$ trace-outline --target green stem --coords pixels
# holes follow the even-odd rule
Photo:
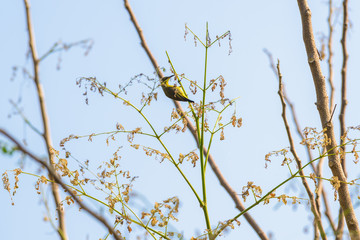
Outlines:
[[[207,205],[206,186],[206,180],[205,176],[206,168],[205,170],[206,165],[204,157],[204,143],[205,113],[206,87],[207,69],[208,47],[208,22],[206,25],[206,35],[205,56],[205,63],[204,76],[203,91],[203,96],[201,106],[201,132],[199,138],[200,157],[201,163],[201,177],[202,183],[203,201],[203,207],[202,207],[204,214],[208,231],[209,239],[212,239],[211,225],[208,213]]]
[[[244,210],[228,221],[228,223],[221,227],[221,229],[216,231],[214,235],[214,238],[218,236],[227,226],[241,216],[253,208],[266,199],[269,195],[289,181],[295,178],[297,174],[313,162],[317,161],[318,160],[323,157],[325,156],[323,155],[321,155],[321,156],[311,161],[306,164],[300,169],[295,173],[285,180],[278,185],[276,186],[267,193],[260,199]]]
[[[206,46],[201,40],[191,29],[186,26],[186,29],[188,29],[200,43],[205,47],[207,47],[207,43],[206,41]]]
[[[184,179],[193,192],[199,202],[200,206],[203,206],[203,203],[201,199],[192,185],[180,168],[176,163],[172,156],[165,145],[159,137],[158,140],[169,156],[170,156],[171,160],[171,161],[177,169]]]

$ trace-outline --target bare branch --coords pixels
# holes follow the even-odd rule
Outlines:
[[[15,144],[20,151],[31,158],[44,167],[45,167],[51,177],[52,181],[53,180],[61,186],[77,203],[80,207],[82,209],[83,209],[96,219],[103,224],[114,237],[117,240],[123,240],[123,239],[120,235],[116,233],[112,226],[101,216],[97,214],[84,204],[77,196],[72,189],[69,188],[58,176],[51,165],[43,161],[39,158],[33,154],[18,142],[17,140],[4,130],[0,128],[0,133],[7,137],[10,140]]]
[[[28,0],[24,0],[26,15],[27,26],[29,41],[29,45],[31,53],[33,65],[33,79],[37,89],[37,93],[41,111],[43,126],[43,138],[46,146],[47,152],[48,157],[50,162],[50,168],[54,164],[53,159],[53,155],[51,152],[52,143],[48,118],[45,101],[44,91],[39,79],[39,61],[37,52],[36,48],[35,39],[33,28],[31,20],[30,6]],[[52,188],[52,191],[55,203],[59,221],[58,232],[61,239],[67,239],[64,211],[61,205],[61,199],[58,187],[56,184],[51,184]]]
[[[297,0],[302,21],[303,37],[309,64],[315,87],[317,99],[317,108],[319,112],[321,122],[327,136],[332,141],[326,146],[329,153],[329,163],[328,163],[334,177],[337,177],[340,182],[340,186],[338,190],[339,194],[339,199],[342,210],[343,209],[348,229],[352,240],[356,239],[360,239],[360,230],[358,222],[356,218],[349,191],[348,186],[346,183],[346,177],[343,171],[340,159],[337,153],[337,145],[332,122],[330,121],[329,101],[326,90],[326,82],[321,70],[319,56],[318,56],[313,33],[311,19],[311,12],[306,0]]]
[[[348,54],[347,50],[346,41],[348,25],[348,0],[343,0],[343,20],[342,37],[341,41],[343,60],[341,72],[341,108],[339,117],[340,123],[340,132],[341,136],[340,141],[341,147],[341,151],[344,152],[346,151],[346,147],[344,143],[344,139],[342,138],[346,132],[345,115],[345,111],[347,104],[347,98],[346,94],[347,88],[347,66]],[[339,212],[338,221],[338,225],[336,235],[336,239],[338,240],[342,239],[343,234],[344,222],[344,218],[342,209],[340,207]],[[340,160],[344,174],[347,176],[345,155],[343,155]]]
[[[288,97],[285,88],[283,84],[283,95],[285,102],[289,105],[292,117],[293,117],[294,124],[295,124],[298,136],[303,140],[304,138],[299,121],[298,120],[294,105],[290,99]],[[270,64],[270,67],[275,75],[275,76],[278,80],[278,74],[277,69],[274,63],[274,60],[272,55],[271,52],[266,49],[263,49],[264,53],[268,56]],[[305,143],[307,151],[308,158],[310,163],[313,159],[310,147],[308,143]],[[311,165],[314,171],[315,173],[316,171],[316,167],[314,163],[312,161]]]
[[[343,0],[343,12],[344,10],[343,16],[344,14],[343,21],[343,29],[341,42],[343,55],[343,62],[341,72],[342,81],[341,94],[341,108],[339,117],[340,123],[341,132],[341,136],[345,136],[344,135],[346,131],[345,116],[345,111],[347,104],[348,103],[346,94],[347,86],[347,77],[346,79],[347,73],[347,64],[348,58],[349,56],[347,51],[346,40],[348,25],[348,13],[347,0]],[[345,163],[345,159],[341,159],[344,173],[347,175],[346,172]],[[344,146],[342,147],[345,152],[345,147],[343,139],[341,139],[341,145],[344,145]]]
[[[325,213],[324,213],[327,218],[332,229],[335,234],[336,228],[330,211],[330,207],[328,201],[327,194],[324,188],[322,188],[323,201],[324,203],[325,209]]]
[[[211,154],[208,155],[208,161],[211,167],[214,172],[220,183],[226,190],[233,200],[238,210],[241,211],[245,210],[244,206],[241,202],[236,192],[230,185],[222,174],[215,161]],[[159,71],[159,66],[155,58],[151,52],[147,44],[144,36],[135,16],[128,1],[129,0],[124,0],[125,7],[128,12],[141,41],[141,44],[147,54],[154,68],[161,79],[163,75],[161,71]],[[264,232],[256,222],[247,211],[244,215],[245,218],[258,235],[262,240],[267,240],[268,238]],[[180,103],[174,100],[174,103],[180,115],[186,119],[188,128],[192,134],[198,145],[196,129],[194,126],[185,114],[183,109]],[[204,146],[204,155],[207,156],[207,150]]]
[[[10,102],[16,110],[17,112],[17,114],[19,114],[25,123],[35,132],[40,136],[43,136],[42,132],[33,125],[30,121],[24,114],[17,104],[14,101],[10,100]]]
[[[327,43],[328,51],[328,55],[329,53],[328,60],[328,82],[330,86],[330,110],[333,109],[334,105],[335,89],[335,87],[333,81],[333,65],[332,61],[333,55],[332,44],[333,30],[334,26],[332,22],[333,8],[332,0],[329,0],[329,9],[328,24],[329,28],[328,45]]]
[[[314,196],[309,186],[305,177],[304,178],[305,175],[302,169],[302,164],[301,160],[297,154],[289,125],[287,120],[286,113],[286,104],[284,98],[283,92],[282,77],[280,70],[280,64],[278,60],[277,69],[278,76],[279,82],[279,89],[278,94],[279,94],[282,105],[282,116],[290,145],[290,150],[296,161],[298,168],[300,171],[299,173],[301,177],[302,183],[304,186],[308,195],[311,206],[311,210],[313,213],[315,220],[317,226],[320,232],[322,239],[325,240],[327,239],[324,229],[322,225],[320,214],[315,202]],[[316,233],[317,229],[315,229]]]
[[[92,39],[85,39],[80,41],[69,43],[64,43],[61,41],[55,42],[51,48],[39,58],[39,62],[43,61],[46,58],[50,55],[56,52],[66,51],[70,49],[71,48],[78,46],[81,46],[86,49],[84,55],[87,55],[91,49],[94,43]]]

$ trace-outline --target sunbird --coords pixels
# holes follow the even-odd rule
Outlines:
[[[172,85],[169,84],[169,79],[175,75],[171,75],[171,76],[164,77],[160,80],[162,88],[164,92],[167,97],[177,101],[186,101],[191,103],[195,102],[186,97],[186,95],[184,92],[181,87]]]

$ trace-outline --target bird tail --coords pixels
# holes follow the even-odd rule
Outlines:
[[[186,101],[192,103],[195,101],[191,100],[184,96],[181,96],[180,99],[180,101]]]

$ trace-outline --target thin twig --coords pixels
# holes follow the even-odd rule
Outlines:
[[[50,55],[54,53],[68,50],[71,48],[78,46],[82,46],[81,45],[86,47],[86,50],[85,55],[87,55],[90,50],[91,49],[93,44],[93,40],[91,39],[85,39],[80,41],[69,43],[62,43],[61,41],[55,42],[51,48],[39,58],[39,62],[43,61],[46,58]],[[85,45],[88,44],[88,46]]]
[[[301,139],[302,140],[304,140],[304,136],[302,132],[300,124],[298,120],[294,105],[287,95],[286,90],[283,85],[283,94],[285,102],[289,105],[291,113],[292,117],[293,115],[293,120],[296,127],[297,133]],[[263,49],[264,53],[268,56],[270,64],[270,67],[275,75],[275,76],[278,80],[278,74],[276,66],[275,66],[273,57],[271,53],[271,52],[266,49]],[[313,160],[311,149],[308,143],[306,141],[305,143],[307,151],[308,159],[309,157],[309,162],[312,162],[312,164],[311,165],[314,171],[315,172],[316,172],[316,168],[315,164],[311,161]]]
[[[40,136],[42,136],[43,135],[41,131],[34,126],[30,121],[24,114],[17,104],[14,101],[10,100],[10,103],[13,105],[17,112],[22,118],[25,123],[35,132]]]
[[[286,113],[286,104],[284,98],[283,92],[282,77],[280,70],[280,65],[279,60],[277,66],[277,70],[279,81],[279,89],[278,93],[282,104],[282,116],[290,145],[290,150],[295,159],[296,163],[297,163],[298,169],[302,169],[302,163],[301,160],[297,154],[289,125],[287,120]],[[322,225],[320,214],[315,202],[314,196],[311,190],[305,177],[301,177],[302,183],[304,186],[308,195],[311,206],[311,210],[313,213],[315,220],[317,226],[320,232],[320,234],[323,240],[327,239],[324,229]],[[305,176],[303,169],[298,173],[302,176]],[[316,228],[315,231],[317,231]]]
[[[70,188],[60,179],[55,171],[54,171],[52,166],[39,158],[33,154],[23,146],[12,136],[4,130],[0,128],[0,133],[7,137],[7,138],[13,142],[22,153],[28,156],[44,167],[45,167],[51,177],[51,179],[60,185],[77,203],[80,207],[80,209],[82,209],[89,213],[89,214],[95,218],[104,225],[113,236],[116,240],[123,240],[123,239],[120,235],[116,233],[112,226],[101,216],[97,214],[84,204],[74,192],[71,188]]]
[[[326,146],[329,152],[328,160],[329,160],[328,164],[334,177],[337,177],[340,182],[340,186],[338,190],[340,203],[341,207],[345,213],[345,218],[351,239],[360,239],[360,230],[351,199],[348,186],[346,183],[346,177],[342,168],[341,161],[337,152],[337,143],[332,122],[328,122],[330,118],[329,101],[326,90],[326,83],[321,70],[320,62],[315,43],[311,20],[311,12],[306,0],[297,0],[302,22],[303,38],[308,59],[308,63],[311,71],[316,92],[317,100],[316,104],[318,109],[323,129],[325,129],[325,133],[330,140],[330,143]]]
[[[335,234],[336,228],[336,227],[333,220],[331,213],[330,208],[328,201],[327,194],[324,188],[322,188],[323,201],[324,203],[325,209],[325,213],[324,213],[327,218],[332,229]]]
[[[39,77],[39,62],[36,46],[35,38],[32,24],[31,19],[30,6],[28,0],[24,0],[26,15],[27,26],[29,41],[29,45],[31,53],[33,65],[33,79],[37,89],[37,93],[41,111],[43,127],[43,138],[46,146],[47,152],[48,157],[50,162],[50,167],[53,167],[54,162],[53,159],[53,155],[51,151],[52,146],[53,146],[51,138],[49,122],[46,108],[45,99],[43,88],[40,82]],[[61,204],[61,199],[59,190],[57,184],[51,184],[52,188],[52,191],[57,212],[59,221],[58,232],[61,239],[67,239],[67,235],[65,221],[65,214]]]
[[[340,133],[341,139],[340,137],[341,151],[346,153],[346,146],[343,144],[345,139],[341,138],[346,134],[345,113],[346,108],[347,104],[347,77],[346,79],[347,73],[347,61],[349,56],[347,50],[346,41],[348,26],[348,0],[343,0],[343,20],[342,37],[341,41],[343,60],[341,72],[341,108],[339,117],[340,123]],[[340,207],[338,218],[338,225],[336,233],[336,240],[341,240],[343,235],[344,221],[343,211]],[[345,154],[340,158],[342,167],[345,177],[347,176]]]
[[[219,181],[233,200],[237,209],[242,212],[245,208],[238,196],[235,190],[232,189],[232,188],[223,175],[217,165],[214,159],[211,154],[208,155],[208,161],[211,167]],[[151,52],[147,44],[144,36],[142,31],[132,10],[128,0],[124,0],[124,5],[130,16],[132,22],[138,34],[141,41],[141,44],[145,51],[153,66],[160,78],[164,77],[163,76],[162,72],[158,70],[159,66],[155,58]],[[182,107],[180,103],[176,101],[173,101],[179,113],[186,119],[188,128],[192,134],[198,145],[198,141],[196,129],[188,117],[184,114],[185,112]],[[265,233],[251,216],[249,213],[245,213],[244,216],[247,221],[262,240],[269,240]],[[207,156],[207,150],[204,146],[204,155]]]
[[[330,110],[332,110],[334,106],[335,91],[335,87],[333,81],[333,65],[332,61],[333,55],[332,45],[333,31],[334,26],[332,22],[333,8],[332,0],[329,0],[329,8],[328,25],[329,29],[328,44],[327,43],[328,51],[328,74],[329,74],[328,78],[328,82],[330,86]]]

